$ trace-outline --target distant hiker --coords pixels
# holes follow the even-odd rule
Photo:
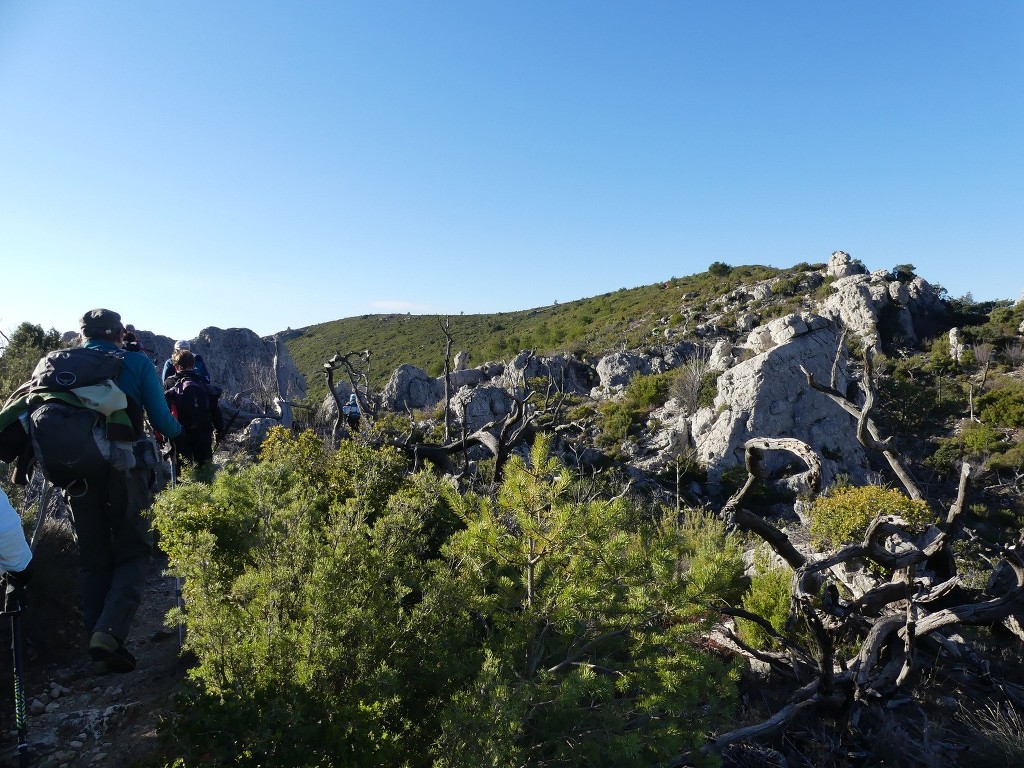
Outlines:
[[[88,650],[96,673],[133,671],[137,661],[124,645],[141,600],[153,546],[152,534],[144,512],[152,502],[151,490],[158,461],[156,447],[143,431],[143,409],[154,429],[175,438],[182,428],[170,413],[154,366],[144,354],[122,350],[126,330],[118,313],[105,309],[93,309],[80,318],[83,346],[49,353],[37,364],[27,395],[31,442],[37,459],[47,477],[60,488],[69,507],[79,549],[79,566],[86,627],[90,634]]]
[[[342,411],[346,418],[350,431],[358,431],[360,420],[360,410],[356,393],[352,393],[349,398],[348,402],[342,407]]]
[[[0,573],[0,586],[3,590],[3,613],[15,613],[25,606],[24,590],[31,577],[32,567],[32,553],[25,538],[20,517],[11,504],[5,492],[0,487]]]
[[[172,356],[167,359],[164,364],[161,373],[161,381],[166,382],[170,377],[174,376],[176,372],[173,361],[173,354],[180,350],[190,350],[190,342],[186,340],[178,340],[174,342]]]
[[[144,351],[136,335],[134,326],[129,324],[126,328],[124,336],[124,350],[131,351],[140,352]]]
[[[211,383],[211,378],[209,372],[201,355],[193,352],[194,358],[194,372],[207,384]],[[172,352],[172,357],[165,361],[161,375],[161,379],[165,382],[176,373],[174,366]],[[190,341],[185,340],[177,340],[174,345],[174,352],[182,350],[191,351]]]
[[[224,423],[218,400],[222,392],[221,388],[204,381],[195,369],[195,356],[188,349],[178,349],[171,358],[176,373],[164,382],[165,398],[172,412],[183,427],[183,431],[174,441],[178,456],[199,466],[212,462],[214,438],[219,443],[224,433]]]

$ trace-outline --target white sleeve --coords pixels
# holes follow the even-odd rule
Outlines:
[[[0,571],[21,571],[26,567],[32,558],[32,554],[23,532],[21,521],[16,511],[11,504],[5,492],[0,488]]]

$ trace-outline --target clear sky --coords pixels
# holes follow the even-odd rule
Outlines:
[[[822,261],[842,249],[874,270],[907,263],[955,296],[1017,299],[1024,287],[1024,2],[1015,1],[827,2],[468,0],[367,1],[156,0],[0,0],[0,330],[26,320],[70,331],[87,308],[109,306],[138,327],[175,337],[194,337],[203,327],[248,327],[262,334],[370,312],[469,313],[524,309],[702,272],[713,262],[781,266]]]

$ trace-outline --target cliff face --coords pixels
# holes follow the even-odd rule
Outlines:
[[[285,400],[302,399],[306,394],[305,378],[298,370],[284,345],[281,335],[262,338],[249,329],[241,328],[224,329],[210,327],[202,330],[196,338],[188,340],[193,352],[202,355],[214,383],[223,388],[227,398],[238,394],[270,403],[275,397]],[[172,353],[175,339],[148,331],[135,331],[144,350],[160,371]]]
[[[282,341],[276,336],[261,338],[251,330],[242,328],[222,329],[211,327],[201,331],[198,337],[191,342],[193,351],[202,354],[214,382],[223,387],[226,392],[247,394],[274,393],[283,400],[304,398],[306,391],[305,380],[294,364]]]

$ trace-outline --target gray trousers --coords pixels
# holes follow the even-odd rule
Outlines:
[[[98,631],[111,634],[121,641],[126,640],[141,600],[153,549],[153,538],[149,523],[143,514],[153,501],[149,486],[151,470],[146,468],[127,471],[110,470],[106,475],[90,479],[84,493],[68,499],[78,543],[81,587],[83,595],[86,630],[91,634]]]

